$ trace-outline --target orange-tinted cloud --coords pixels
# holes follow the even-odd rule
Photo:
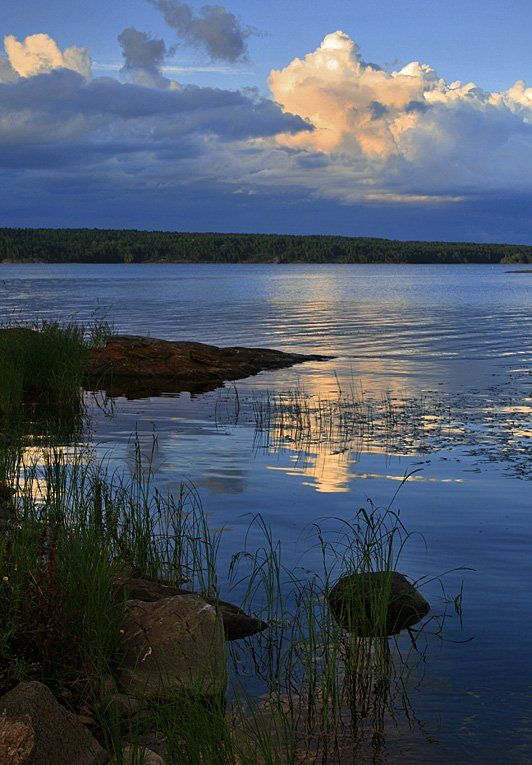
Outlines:
[[[62,51],[54,40],[48,34],[36,34],[27,37],[21,42],[15,36],[9,35],[4,38],[4,44],[7,57],[13,71],[25,78],[40,74],[48,73],[56,69],[65,68],[77,72],[87,79],[91,77],[91,59],[87,49],[76,46],[72,46]]]
[[[488,93],[470,82],[463,86],[459,81],[448,85],[430,66],[414,61],[398,71],[389,72],[363,61],[357,44],[345,33],[338,31],[326,36],[318,48],[301,59],[296,58],[284,69],[271,71],[269,85],[275,99],[286,110],[310,121],[316,127],[316,131],[282,139],[285,144],[328,153],[360,154],[375,161],[399,156],[415,161],[424,150],[428,139],[432,147],[445,150],[449,144],[461,138],[445,122],[434,118],[433,109],[445,107],[451,109],[463,107],[479,110],[499,109],[524,116],[529,121],[532,116],[532,89],[519,82],[504,93]]]

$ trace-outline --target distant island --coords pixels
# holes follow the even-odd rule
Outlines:
[[[291,263],[440,263],[444,264],[461,263],[495,264],[532,263],[532,246],[504,244],[486,244],[454,242],[399,241],[390,239],[315,235],[195,233],[130,230],[74,229],[26,229],[0,228],[0,262],[9,263],[29,262],[46,263]]]

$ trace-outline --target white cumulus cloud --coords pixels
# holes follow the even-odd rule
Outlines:
[[[301,59],[297,57],[283,69],[270,71],[269,86],[275,99],[284,109],[309,121],[316,130],[280,139],[286,147],[325,154],[329,160],[321,170],[308,172],[308,180],[320,193],[346,201],[369,200],[454,201],[485,190],[532,187],[532,90],[521,80],[504,92],[489,92],[472,83],[447,82],[429,65],[414,61],[397,71],[389,72],[363,60],[358,45],[344,32],[338,31],[326,36],[318,48]]]

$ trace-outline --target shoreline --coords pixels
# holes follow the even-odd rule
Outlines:
[[[122,266],[126,267],[135,266],[181,266],[224,267],[245,266],[253,267],[260,266],[283,266],[320,267],[339,266],[352,268],[372,266],[385,267],[467,267],[480,268],[489,266],[493,268],[498,268],[505,273],[532,273],[532,268],[508,269],[509,262],[487,262],[428,261],[420,262],[396,261],[371,261],[351,262],[330,260],[326,261],[296,260],[263,260],[217,261],[152,259],[139,261],[114,261],[78,260],[74,261],[34,259],[15,260],[9,259],[0,260],[0,266],[30,266],[34,265],[71,267],[80,266],[107,266],[111,267]],[[528,266],[526,262],[514,264]]]

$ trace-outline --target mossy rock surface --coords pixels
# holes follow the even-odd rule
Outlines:
[[[338,624],[352,633],[369,637],[374,636],[393,635],[418,623],[430,610],[430,605],[402,573],[392,571],[377,571],[346,575],[338,580],[328,595],[329,606]]]

